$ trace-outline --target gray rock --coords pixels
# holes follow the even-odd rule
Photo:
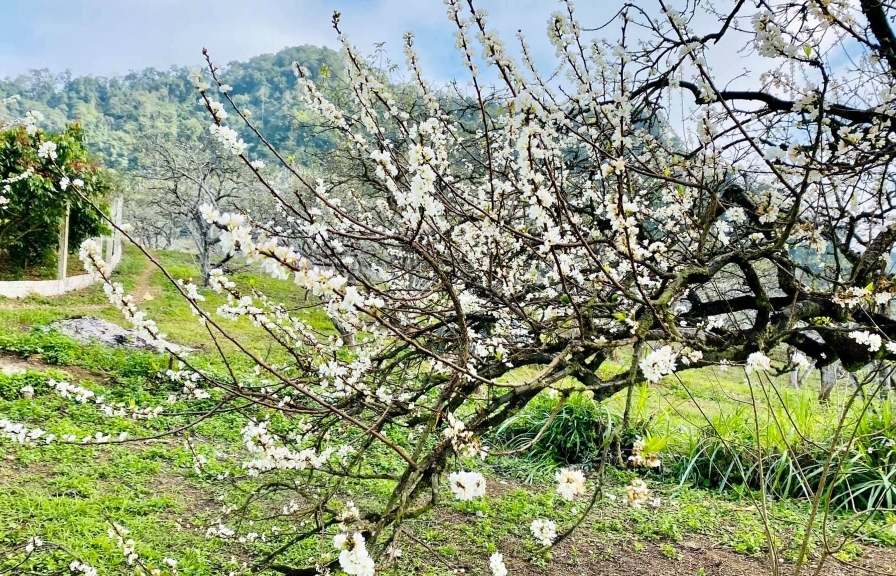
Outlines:
[[[144,350],[156,350],[155,346],[140,336],[135,331],[125,329],[113,323],[92,316],[82,316],[69,318],[51,323],[46,327],[86,344],[91,343],[97,343],[108,346]],[[188,350],[187,348],[177,347],[181,350]]]

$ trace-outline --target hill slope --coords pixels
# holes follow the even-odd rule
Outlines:
[[[114,77],[74,76],[68,71],[56,74],[44,69],[11,78],[0,79],[0,98],[18,94],[21,100],[6,106],[0,105],[0,119],[22,117],[27,110],[37,110],[45,113],[47,128],[59,130],[65,123],[76,120],[84,125],[92,151],[111,167],[124,171],[134,166],[134,152],[142,141],[155,136],[191,139],[206,133],[209,120],[189,79],[190,68],[174,66],[165,71],[149,68]],[[234,87],[233,94],[240,105],[248,107],[270,141],[287,154],[301,153],[301,149],[326,147],[326,138],[304,132],[292,125],[301,112],[295,92],[295,79],[290,65],[296,60],[317,74],[322,68],[339,69],[338,53],[326,48],[305,45],[284,49],[274,54],[259,55],[246,61],[234,61],[222,67],[222,79]]]

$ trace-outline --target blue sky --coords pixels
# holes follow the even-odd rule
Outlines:
[[[335,34],[329,24],[334,8],[342,12],[344,28],[353,43],[372,50],[373,43],[385,41],[394,59],[402,62],[401,37],[408,29],[416,34],[423,64],[434,78],[445,80],[457,73],[459,60],[442,0],[60,0],[3,0],[4,33],[0,37],[0,77],[14,75],[33,68],[48,68],[53,71],[71,70],[76,74],[115,75],[150,66],[163,69],[173,64],[192,65],[201,63],[201,48],[208,47],[217,62],[239,60],[298,44],[336,45]],[[517,29],[522,29],[542,59],[548,60],[553,52],[544,37],[548,16],[560,6],[552,0],[479,0],[476,7],[487,9],[491,25],[501,31],[506,42],[512,44]],[[621,0],[593,0],[579,2],[579,12],[587,26],[605,22],[621,4]]]

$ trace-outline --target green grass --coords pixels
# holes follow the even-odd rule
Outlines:
[[[62,547],[41,550],[28,566],[36,574],[66,573],[72,555],[112,575],[132,574],[108,533],[111,520],[128,528],[140,554],[154,567],[165,557],[177,558],[181,574],[193,576],[225,574],[270,552],[299,527],[282,520],[262,520],[276,500],[250,512],[259,518],[251,530],[268,535],[265,540],[237,543],[205,538],[205,530],[216,523],[223,503],[237,505],[260,480],[249,478],[232,481],[245,454],[240,434],[245,417],[230,412],[206,419],[188,435],[193,449],[207,461],[198,468],[183,434],[135,444],[92,446],[58,444],[30,449],[0,439],[0,574],[16,558],[4,560],[3,548],[10,549],[34,536]],[[577,566],[623,554],[639,554],[652,545],[667,562],[680,563],[685,543],[698,537],[749,556],[767,553],[764,529],[754,508],[758,494],[738,486],[721,492],[680,484],[660,475],[651,477],[650,485],[661,507],[636,510],[623,505],[624,488],[635,475],[633,471],[609,469],[602,497],[575,536],[558,551],[543,551],[532,539],[528,529],[532,518],[555,518],[561,530],[570,525],[584,506],[560,499],[551,480],[557,465],[550,459],[529,457],[502,461],[469,461],[463,465],[483,471],[489,479],[489,498],[467,503],[453,501],[446,489],[439,509],[409,523],[408,532],[420,539],[401,542],[404,553],[397,565],[377,573],[445,576],[452,571],[433,556],[436,551],[453,566],[469,566],[467,573],[485,573],[488,555],[499,549],[516,561],[566,574]],[[81,438],[99,430],[116,435],[126,431],[131,438],[154,435],[188,422],[183,415],[145,422],[101,416],[95,407],[61,399],[48,384],[49,378],[66,379],[103,395],[111,402],[149,406],[164,404],[174,385],[156,376],[170,361],[160,354],[79,344],[40,327],[67,316],[88,314],[122,324],[120,314],[108,305],[99,286],[58,298],[0,302],[0,350],[33,364],[27,373],[0,376],[0,418],[40,427],[60,437],[69,433]],[[667,379],[659,386],[635,391],[632,421],[669,438],[668,453],[679,451],[706,420],[730,415],[751,390],[736,372],[703,370],[683,373],[680,381]],[[196,348],[193,360],[204,369],[223,370],[211,340],[161,273],[131,246],[114,277],[136,293],[141,305],[173,341]],[[291,305],[317,330],[333,333],[327,319],[293,284],[263,277],[247,269],[233,277],[243,288],[254,286]],[[793,555],[810,513],[806,501],[785,498],[768,502],[770,519],[784,556]],[[242,320],[226,324],[243,345],[274,362],[285,358],[283,351],[270,347],[261,330]],[[307,565],[332,552],[331,534],[292,547],[282,559],[286,564]],[[880,515],[860,529],[864,544],[896,545],[893,516]],[[383,499],[392,486],[385,481],[363,485],[348,482],[342,496],[362,504]],[[177,278],[197,277],[191,255],[161,252],[157,255]],[[835,399],[831,407],[808,411],[803,424],[821,430],[842,399]],[[605,402],[601,409],[617,418],[624,408],[624,393]],[[795,406],[811,397],[812,390],[785,392]],[[850,562],[863,552],[861,546],[842,549],[839,558]],[[26,383],[36,390],[35,400],[21,400],[18,392]],[[205,290],[209,310],[225,300]],[[573,448],[601,437],[600,433],[568,442]],[[817,525],[809,540],[816,549],[824,536]],[[837,515],[827,527],[832,531],[848,519]],[[606,372],[626,370],[625,356]],[[290,426],[289,421],[273,418],[270,426]],[[589,404],[588,398],[576,399],[577,410]],[[581,415],[568,414],[573,428]]]

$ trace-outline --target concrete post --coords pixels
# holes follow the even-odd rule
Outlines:
[[[115,231],[113,227],[110,231],[109,235],[103,238],[104,249],[104,253],[103,255],[104,261],[111,263],[114,249],[114,237]],[[115,222],[114,216],[115,206],[115,200],[110,205],[110,209],[112,222]]]
[[[60,226],[58,245],[58,259],[57,280],[64,285],[67,275],[68,253],[69,233],[70,207],[67,203],[64,216]]]
[[[110,252],[109,262],[114,266],[120,261],[122,253],[121,240],[121,233],[117,228],[113,230],[113,237],[112,248]],[[113,203],[113,221],[118,228],[122,225],[123,215],[123,196],[118,196]]]

